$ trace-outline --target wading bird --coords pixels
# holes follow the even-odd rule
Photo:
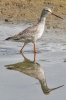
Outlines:
[[[39,40],[42,35],[44,31],[45,23],[46,18],[48,14],[51,14],[61,19],[64,19],[62,18],[57,15],[56,15],[53,13],[52,12],[50,8],[44,8],[42,11],[40,18],[37,24],[27,28],[18,34],[7,38],[4,40],[10,40],[18,42],[24,42],[24,44],[20,51],[21,53],[26,44],[30,43],[31,41],[34,45],[34,53],[37,53],[36,46],[36,40],[37,42],[38,38]]]

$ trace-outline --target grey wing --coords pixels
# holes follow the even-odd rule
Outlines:
[[[35,34],[36,32],[37,34],[37,25],[31,27],[29,27],[23,31],[18,34],[13,36],[13,38],[19,40],[17,39],[23,38],[24,38],[24,39],[33,37]]]
[[[18,41],[16,42],[20,41],[18,42],[26,41],[28,41],[26,40],[30,41],[34,42],[35,36],[35,34],[39,33],[37,31],[37,25],[33,25],[35,26],[29,27],[18,34],[11,37],[11,40]],[[32,41],[32,40],[33,40],[34,41]]]

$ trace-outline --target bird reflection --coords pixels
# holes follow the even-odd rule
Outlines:
[[[10,70],[15,70],[23,73],[30,76],[35,78],[38,79],[41,86],[42,90],[44,94],[48,94],[52,91],[64,86],[64,85],[54,88],[50,88],[52,89],[48,88],[45,75],[44,71],[40,64],[35,61],[36,57],[36,54],[34,54],[34,61],[31,61],[28,59],[22,54],[22,55],[24,59],[24,60],[25,61],[14,64],[6,65],[6,68]]]

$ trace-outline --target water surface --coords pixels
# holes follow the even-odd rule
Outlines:
[[[19,51],[20,49],[23,45],[23,43],[18,43],[11,41],[4,41],[4,39],[15,34],[16,34],[27,27],[31,25],[32,24],[25,24],[27,23],[19,24],[10,25],[12,24],[5,24],[5,23],[0,25],[0,96],[1,100],[36,100],[34,99],[41,100],[45,99],[48,100],[65,100],[66,98],[66,67],[66,36],[65,29],[63,29],[63,30],[59,28],[53,29],[51,26],[50,29],[45,28],[45,31],[42,37],[38,42],[37,40],[37,50],[40,52],[35,55],[34,56],[33,49],[33,44],[31,43],[24,47],[23,54],[20,54]],[[53,91],[50,90],[52,89],[62,85],[65,85],[61,88],[59,88]]]

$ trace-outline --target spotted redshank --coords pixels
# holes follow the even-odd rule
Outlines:
[[[50,8],[44,8],[42,11],[40,18],[37,24],[27,28],[18,34],[11,37],[6,38],[5,40],[12,40],[18,42],[24,42],[24,44],[20,51],[21,53],[26,44],[29,44],[27,43],[32,42],[34,45],[34,53],[37,53],[36,46],[36,42],[42,35],[44,31],[45,24],[46,16],[49,14],[51,14],[61,19],[64,19],[62,18],[57,15],[53,13],[52,12]]]

